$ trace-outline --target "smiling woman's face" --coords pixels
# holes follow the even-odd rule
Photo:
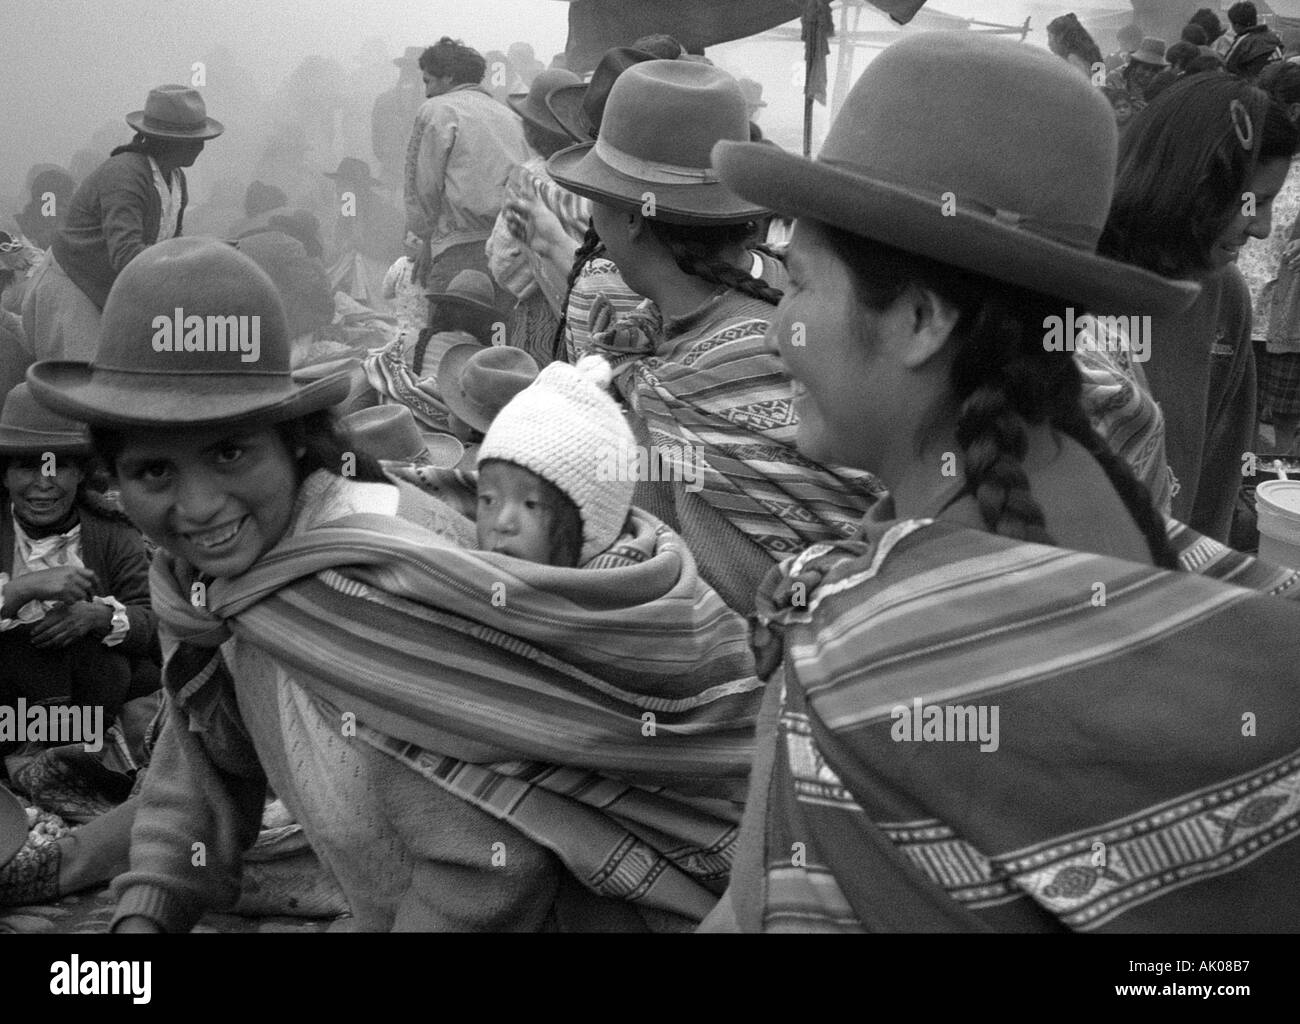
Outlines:
[[[47,527],[58,523],[68,515],[76,498],[77,488],[85,476],[76,460],[60,457],[50,462],[37,456],[25,457],[11,457],[4,472],[4,485],[10,496],[14,514],[22,524],[32,527]]]
[[[136,525],[157,544],[201,572],[216,577],[237,576],[253,566],[262,555],[277,544],[289,528],[297,489],[297,474],[293,456],[274,427],[232,432],[224,428],[178,434],[164,431],[127,431],[116,465],[123,506]]]

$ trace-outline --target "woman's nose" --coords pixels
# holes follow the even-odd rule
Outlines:
[[[225,503],[226,495],[218,480],[210,473],[190,471],[181,474],[176,486],[175,509],[178,517],[192,525],[202,525],[212,520],[221,510]]]

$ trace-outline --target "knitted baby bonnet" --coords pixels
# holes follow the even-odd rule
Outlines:
[[[576,366],[557,362],[545,367],[534,382],[513,398],[493,420],[478,452],[478,463],[497,458],[521,466],[551,483],[575,503],[582,521],[581,565],[612,546],[622,532],[631,507],[637,467],[634,438],[619,407],[607,391],[611,373],[609,364],[600,356],[586,356]]]

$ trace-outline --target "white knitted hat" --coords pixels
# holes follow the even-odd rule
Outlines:
[[[478,452],[478,464],[495,459],[513,462],[551,483],[573,501],[581,515],[583,531],[579,565],[610,547],[619,538],[631,507],[637,467],[634,437],[615,401],[606,390],[612,370],[600,356],[587,356],[575,366],[557,362],[546,366],[532,384],[517,394],[493,420]]]

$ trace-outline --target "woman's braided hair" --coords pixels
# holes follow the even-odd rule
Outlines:
[[[603,251],[604,245],[596,231],[593,222],[589,220],[582,242],[575,253],[574,260],[568,276],[563,300],[560,305],[559,321],[553,341],[551,361],[567,361],[566,343],[567,311],[570,297],[578,279],[586,265]]]
[[[668,248],[677,265],[684,273],[701,278],[712,283],[734,289],[773,305],[780,304],[783,292],[720,258],[719,253],[729,247],[749,242],[754,236],[754,224],[748,223],[716,226],[680,225],[648,220],[651,229]]]
[[[1082,376],[1073,358],[1045,348],[1041,326],[1049,317],[1063,314],[1063,302],[860,238],[822,223],[815,228],[852,271],[860,302],[881,309],[901,295],[909,283],[919,281],[950,301],[961,311],[953,335],[961,340],[950,373],[950,383],[958,408],[956,439],[963,452],[967,492],[975,497],[987,528],[994,533],[1030,542],[1052,544],[1041,505],[1033,497],[1023,465],[1028,446],[1026,426],[1047,423],[1081,445],[1098,462],[1147,542],[1154,563],[1161,568],[1179,569],[1179,563],[1146,487],[1093,429],[1082,404]]]

